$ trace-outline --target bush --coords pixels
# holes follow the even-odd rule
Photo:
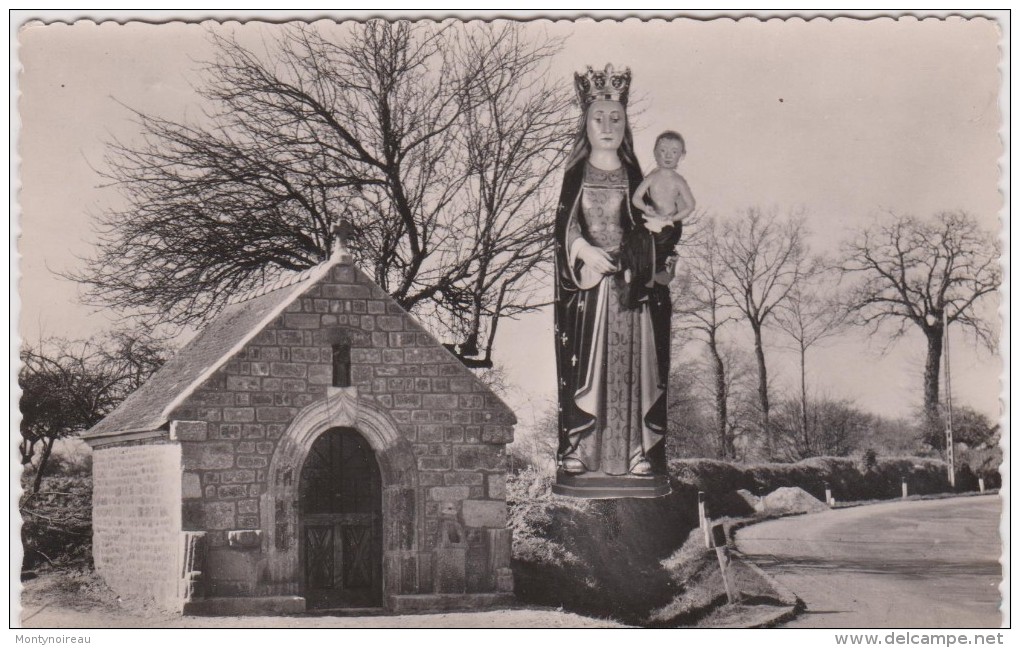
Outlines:
[[[19,509],[22,519],[21,535],[24,551],[22,570],[89,568],[92,563],[92,490],[91,471],[86,472],[62,470],[60,474],[43,477],[39,493],[31,493],[27,488],[20,498]],[[32,474],[27,472],[22,477],[23,487],[31,484]]]
[[[901,496],[901,479],[907,478],[910,494],[931,494],[951,491],[944,463],[938,460],[912,457],[906,458],[876,458],[872,470],[862,470],[863,466],[849,458],[835,457],[815,457],[791,464],[778,463],[732,464],[720,461],[700,459],[670,461],[670,472],[679,484],[707,493],[715,515],[746,515],[745,507],[734,496],[734,491],[744,489],[760,496],[782,487],[799,487],[823,501],[826,484],[830,486],[834,498],[840,501],[887,499]]]

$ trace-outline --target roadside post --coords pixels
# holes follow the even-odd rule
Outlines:
[[[946,457],[948,477],[951,487],[955,490],[956,485],[955,472],[955,463],[952,394],[950,366],[950,352],[948,328],[949,324],[947,308],[943,312],[944,361],[945,377],[945,394],[947,415],[946,420]]]
[[[698,491],[698,508],[699,524],[699,528],[703,530],[705,528],[706,524],[705,497],[705,493],[702,491]]]
[[[712,548],[711,525],[711,519],[708,514],[707,507],[705,507],[705,515],[701,529],[702,529],[706,550]]]
[[[834,499],[833,499],[830,485],[826,481],[825,486],[825,500],[827,504],[831,507],[834,503]]]
[[[723,523],[717,523],[712,528],[712,538],[720,568],[723,581],[727,596],[728,603],[732,605],[735,601],[727,573],[730,562],[730,558],[727,546],[727,540]]]
[[[901,486],[902,498],[905,499],[908,497],[908,488],[907,481],[905,477],[903,477],[901,482]]]
[[[985,482],[983,477],[978,479],[979,487],[979,491],[982,493],[986,492],[985,491]]]

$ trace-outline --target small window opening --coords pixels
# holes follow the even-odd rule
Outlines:
[[[332,385],[335,387],[347,387],[351,386],[351,374],[350,345],[346,344],[334,344],[332,347]]]

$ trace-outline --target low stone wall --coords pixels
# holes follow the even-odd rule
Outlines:
[[[96,570],[113,590],[123,597],[150,602],[165,610],[180,611],[185,596],[181,562],[183,545],[181,517],[181,448],[177,443],[98,448],[93,455],[93,553]]]

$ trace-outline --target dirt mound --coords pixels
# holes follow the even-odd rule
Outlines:
[[[805,513],[826,510],[828,506],[801,488],[797,487],[781,487],[761,498],[764,511],[773,514]]]
[[[548,490],[552,479],[527,471],[509,478],[510,525],[514,531],[514,562],[515,592],[520,603],[557,607],[597,617],[609,617],[629,623],[639,624],[651,609],[667,604],[674,596],[674,586],[661,561],[674,553],[697,526],[697,493],[691,489],[676,488],[670,496],[652,499],[582,500],[551,495]]]

